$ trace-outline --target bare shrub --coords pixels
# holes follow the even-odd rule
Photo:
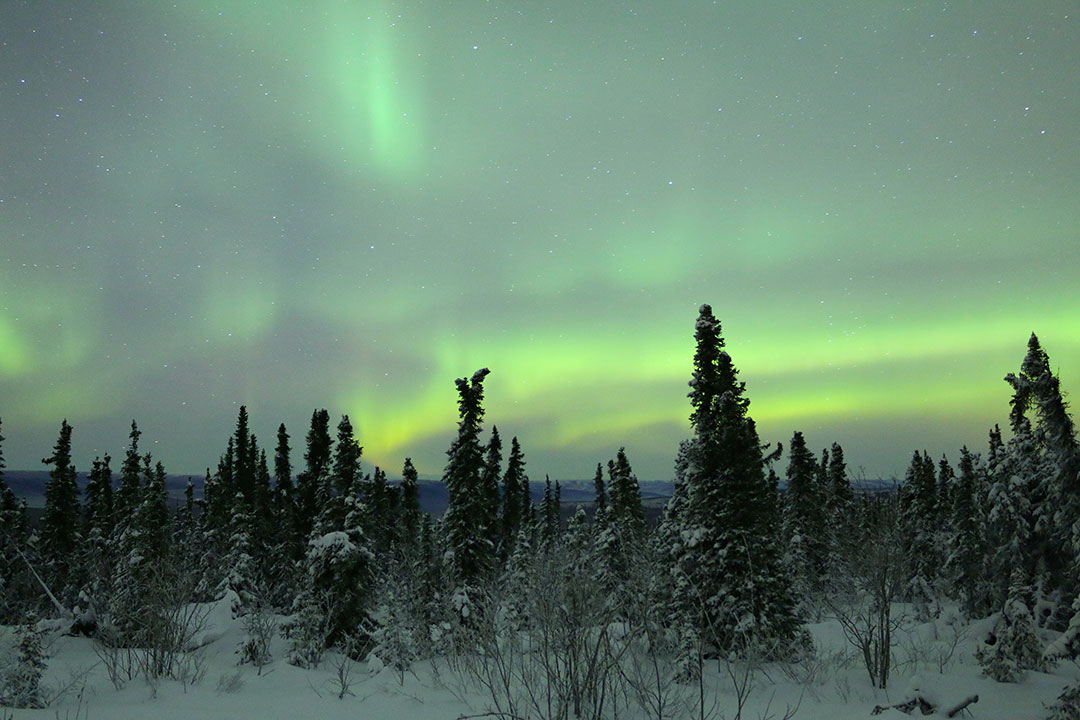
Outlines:
[[[273,659],[270,650],[271,643],[276,634],[278,625],[273,613],[266,606],[260,606],[243,617],[242,621],[245,637],[241,644],[240,651],[241,656],[240,664],[250,663],[256,667],[257,675],[261,676],[263,668]]]

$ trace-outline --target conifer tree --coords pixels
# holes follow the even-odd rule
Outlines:
[[[827,499],[824,484],[828,468],[828,453],[819,465],[807,447],[803,434],[797,430],[792,437],[789,449],[789,463],[786,471],[787,483],[783,520],[788,546],[788,565],[792,573],[796,593],[807,610],[812,606],[811,596],[816,596],[824,590],[829,556],[827,521],[825,513]]]
[[[610,498],[610,512],[607,520],[617,527],[619,534],[624,535],[627,541],[640,539],[644,536],[645,528],[644,510],[641,499],[639,483],[633,472],[625,452],[625,447],[620,447],[616,459],[609,461],[608,467]]]
[[[980,502],[985,493],[985,471],[977,454],[971,453],[966,446],[961,449],[959,465],[959,475],[956,479],[952,495],[951,520],[952,533],[949,537],[946,565],[956,594],[961,599],[965,613],[972,618],[979,617],[989,608],[986,601],[984,573],[984,562],[987,552],[983,533],[985,520]]]
[[[311,533],[321,508],[321,500],[320,493],[330,472],[332,452],[332,442],[329,429],[330,420],[328,411],[323,409],[313,411],[310,427],[306,437],[305,470],[298,474],[296,488],[297,526],[299,536],[306,539]]]
[[[92,604],[104,598],[111,589],[114,559],[113,554],[114,516],[112,485],[111,457],[107,453],[104,458],[94,458],[85,492],[86,499],[84,507],[83,542],[80,562],[85,571],[87,588]]]
[[[255,507],[255,496],[256,465],[258,457],[249,428],[249,418],[246,407],[242,405],[239,410],[234,438],[233,487],[241,496],[249,511]]]
[[[76,481],[76,471],[71,460],[71,442],[72,428],[65,419],[62,423],[60,434],[51,456],[42,460],[43,464],[52,466],[45,489],[45,507],[41,522],[41,550],[46,579],[53,591],[66,601],[73,600],[80,583],[78,560],[77,556],[81,540],[80,521],[79,491]]]
[[[595,510],[598,516],[602,516],[607,506],[607,497],[604,479],[602,463],[598,463],[596,469],[593,482],[594,488],[594,504]]]
[[[276,505],[283,521],[291,524],[294,520],[294,487],[293,483],[289,441],[290,437],[287,433],[285,425],[280,423],[277,433],[277,442],[274,458],[274,484]]]
[[[503,539],[504,546],[508,548],[515,542],[529,506],[528,500],[527,479],[525,475],[525,459],[518,440],[515,435],[511,442],[511,449],[503,479],[502,504],[502,517]]]
[[[31,584],[33,580],[20,554],[27,545],[29,526],[26,515],[25,503],[19,501],[4,479],[3,436],[0,434],[0,624],[14,625],[21,619],[23,609],[29,599],[37,596],[38,590]]]
[[[341,526],[312,536],[307,548],[305,586],[295,602],[296,617],[289,631],[293,641],[290,657],[294,664],[307,665],[316,664],[323,648],[337,645],[357,656],[362,656],[366,643],[364,623],[371,605],[374,559],[369,540],[364,531],[364,519],[367,513],[361,494],[361,482],[358,477],[342,500],[344,515]]]
[[[1043,657],[1043,648],[1037,633],[1031,613],[1024,598],[1026,591],[1023,570],[1018,568],[1012,574],[1005,608],[999,616],[985,645],[977,650],[976,656],[985,673],[997,682],[1017,682],[1025,675],[1027,670],[1046,671],[1046,662]]]
[[[1009,444],[1020,484],[1025,488],[1031,511],[1031,531],[1029,556],[1038,559],[1038,569],[1029,561],[1032,577],[1045,593],[1062,593],[1074,598],[1080,595],[1080,577],[1077,560],[1080,555],[1080,453],[1074,424],[1060,389],[1060,381],[1051,369],[1049,358],[1034,333],[1029,337],[1028,350],[1018,374],[1007,374],[1005,379],[1013,389],[1010,418],[1013,436]],[[1017,442],[1017,436],[1023,436],[1024,442]]]
[[[129,442],[121,468],[120,486],[114,499],[114,504],[118,526],[126,525],[140,502],[141,486],[140,481],[141,459],[139,452],[138,443],[141,433],[138,429],[136,422],[132,420]]]
[[[775,496],[766,478],[767,459],[748,411],[749,402],[721,336],[720,324],[708,305],[702,305],[696,325],[694,367],[690,394],[693,437],[682,445],[677,463],[676,492],[685,497],[669,521],[677,527],[680,546],[674,557],[681,575],[676,584],[687,591],[679,616],[670,619],[674,627],[692,627],[706,645],[729,651],[777,653],[792,649],[802,635],[789,580],[781,562]]]
[[[401,542],[404,547],[416,550],[422,521],[421,509],[419,497],[418,474],[410,458],[405,458],[402,473],[400,521],[401,527]]]
[[[258,573],[256,556],[257,548],[254,539],[255,518],[244,501],[242,492],[238,491],[232,510],[228,531],[227,553],[224,560],[226,570],[219,596],[229,589],[236,594],[231,610],[235,618],[257,609],[260,598]]]
[[[0,678],[0,706],[24,709],[40,709],[46,706],[41,687],[41,682],[46,666],[41,631],[37,628],[36,617],[31,611],[17,633],[18,638],[16,658],[13,667],[5,669],[4,676]]]
[[[907,596],[919,605],[923,612],[927,611],[931,600],[936,596],[935,588],[942,559],[938,549],[937,525],[938,493],[933,460],[924,452],[915,451],[900,490],[900,522],[902,539],[909,568],[908,575]]]
[[[484,494],[484,500],[483,507],[485,515],[482,519],[482,531],[493,547],[497,547],[502,539],[502,530],[499,511],[500,505],[500,491],[499,487],[502,458],[502,443],[497,427],[493,425],[490,437],[486,447],[483,467],[480,480],[480,485]]]
[[[467,586],[477,581],[491,568],[492,548],[483,531],[483,520],[488,514],[486,506],[488,498],[481,485],[483,466],[483,452],[479,440],[480,429],[483,416],[483,382],[490,371],[485,368],[475,372],[471,379],[461,378],[456,381],[459,397],[458,401],[460,418],[457,437],[447,451],[448,461],[443,479],[448,491],[448,505],[443,521],[452,560],[452,568],[459,583]]]

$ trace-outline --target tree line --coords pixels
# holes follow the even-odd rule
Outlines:
[[[461,651],[497,629],[526,632],[554,611],[539,604],[561,596],[560,628],[616,622],[667,653],[674,682],[700,682],[704,660],[728,655],[782,660],[810,650],[805,622],[834,615],[863,652],[872,683],[884,688],[890,667],[889,606],[903,600],[927,618],[956,601],[970,618],[998,614],[994,640],[979,651],[987,674],[1004,681],[1080,651],[1080,459],[1073,422],[1046,353],[1033,334],[1019,371],[1004,378],[1011,388],[1008,440],[996,425],[984,455],[961,447],[957,465],[916,450],[897,493],[858,493],[838,442],[816,455],[796,431],[787,447],[784,490],[778,474],[784,448],[760,442],[746,393],[710,305],[700,307],[689,397],[691,436],[678,447],[673,492],[657,525],[646,524],[638,483],[624,448],[596,469],[594,513],[559,519],[559,485],[546,480],[543,503],[533,504],[522,444],[513,436],[507,456],[497,428],[484,432],[484,369],[457,381],[459,422],[442,477],[449,495],[446,513],[436,520],[420,510],[417,470],[406,457],[398,484],[381,469],[361,471],[362,448],[347,414],[332,433],[328,410],[314,410],[304,441],[303,464],[294,468],[291,436],[281,424],[270,455],[252,433],[244,406],[199,499],[189,483],[184,504],[170,511],[163,465],[141,450],[135,421],[116,478],[109,455],[95,459],[81,500],[71,455],[72,428],[65,420],[46,464],[50,469],[40,527],[31,529],[24,506],[4,483],[0,438],[0,624],[18,624],[31,614],[71,615],[77,628],[113,648],[146,647],[159,640],[163,609],[180,601],[205,602],[228,597],[237,616],[285,615],[290,663],[316,666],[329,647],[360,657],[373,653],[402,671],[417,659]],[[1037,626],[1065,631],[1053,648],[1037,648]]]

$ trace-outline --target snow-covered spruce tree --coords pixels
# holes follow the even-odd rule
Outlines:
[[[37,628],[37,617],[31,611],[17,632],[17,655],[14,665],[8,669],[0,680],[0,706],[22,709],[39,709],[47,706],[40,687],[42,677],[46,668],[45,656],[42,644],[42,634]]]
[[[257,459],[258,459],[257,449],[254,445],[249,426],[249,418],[246,407],[242,405],[239,410],[234,435],[234,451],[233,480],[235,491],[241,495],[249,511],[253,508],[254,504]]]
[[[603,468],[601,463],[597,463],[597,466],[593,481],[594,489],[594,507],[596,513],[601,513],[607,508],[607,494],[604,479]]]
[[[443,477],[448,493],[448,506],[443,519],[443,526],[447,541],[450,563],[456,586],[466,588],[480,582],[492,568],[493,548],[488,538],[484,521],[490,514],[485,506],[489,499],[481,483],[484,462],[483,451],[479,438],[483,414],[483,382],[490,371],[485,368],[475,372],[471,379],[461,378],[456,380],[459,397],[458,405],[460,418],[457,437],[447,451],[448,461]]]
[[[772,655],[789,654],[805,637],[781,554],[775,496],[766,477],[766,461],[754,422],[748,414],[749,401],[729,355],[724,351],[720,325],[709,305],[702,305],[696,325],[694,371],[690,384],[691,420],[694,436],[681,447],[676,485],[682,485],[686,501],[673,518],[679,529],[678,571],[686,577],[685,616],[691,619],[703,643],[718,650]]]
[[[141,501],[119,539],[116,573],[112,594],[108,603],[109,626],[104,640],[112,645],[150,647],[162,640],[161,635],[170,632],[163,615],[169,606],[190,599],[176,597],[177,577],[180,570],[172,552],[170,518],[167,505],[166,472],[161,462],[152,468],[152,457],[148,454],[143,457],[144,484],[141,491]]]
[[[1054,702],[1048,708],[1049,714],[1045,720],[1080,720],[1080,681],[1075,681],[1064,689]]]
[[[1043,647],[1038,635],[1031,613],[1024,598],[1028,589],[1025,584],[1023,570],[1018,568],[1013,572],[1006,604],[984,645],[977,650],[976,656],[985,674],[998,682],[1018,682],[1028,670],[1045,671],[1047,666],[1043,656]]]
[[[970,452],[965,445],[961,450],[958,475],[951,496],[952,504],[950,510],[952,531],[948,538],[946,554],[946,569],[953,592],[961,601],[965,612],[969,618],[981,617],[988,609],[984,571],[984,563],[988,551],[984,534],[984,519],[980,500],[985,494],[985,470],[978,455]]]
[[[826,564],[827,570],[825,583],[836,590],[850,582],[850,562],[853,552],[859,551],[852,545],[856,530],[855,518],[856,514],[854,495],[849,478],[842,448],[838,443],[834,442],[828,452],[828,461],[824,476],[827,555]]]
[[[525,459],[518,440],[515,435],[511,442],[511,449],[502,483],[502,529],[504,546],[508,555],[522,526],[529,508],[529,502],[527,485],[528,481],[525,472]]]
[[[803,610],[808,611],[813,604],[813,597],[821,591],[827,565],[828,543],[827,523],[825,514],[827,497],[823,483],[824,473],[807,447],[802,432],[796,431],[793,435],[788,453],[787,482],[783,516],[784,532],[788,545],[788,565],[792,573],[795,591],[804,604]]]
[[[227,532],[227,549],[223,562],[225,573],[221,588],[215,595],[222,596],[230,589],[236,595],[231,609],[234,617],[239,617],[257,609],[262,595],[256,558],[258,554],[254,538],[254,516],[244,499],[243,494],[237,491]]]
[[[298,526],[297,495],[292,473],[290,437],[283,422],[277,432],[274,459],[272,502],[275,529],[268,552],[276,560],[270,566],[269,579],[273,604],[278,607],[289,607],[296,594],[301,571],[299,567],[304,555],[305,538],[300,535]]]
[[[45,489],[45,507],[41,522],[41,553],[45,580],[61,602],[70,607],[81,585],[81,569],[78,562],[81,537],[79,490],[76,481],[76,471],[71,459],[71,442],[72,428],[65,419],[62,423],[60,434],[51,456],[42,460],[43,464],[51,466]]]
[[[136,421],[132,420],[128,447],[125,452],[125,456],[121,466],[120,486],[117,490],[114,497],[114,508],[116,515],[116,530],[122,532],[123,528],[130,520],[134,512],[141,502],[141,484],[140,480],[141,462],[138,444],[141,433],[138,429]]]
[[[623,447],[619,448],[616,458],[608,462],[608,471],[609,479],[608,488],[610,508],[609,521],[619,529],[620,534],[624,534],[640,540],[645,534],[645,518],[638,480],[633,472]]]
[[[359,656],[368,648],[365,625],[371,602],[374,559],[364,528],[365,508],[361,498],[360,480],[358,478],[343,500],[344,518],[341,527],[329,526],[331,514],[323,512],[308,546],[306,561],[307,570],[301,591],[294,604],[294,618],[283,629],[290,639],[289,662],[302,667],[317,666],[324,649],[338,644]]]
[[[1074,424],[1060,390],[1060,381],[1051,371],[1049,357],[1033,333],[1019,373],[1007,375],[1005,379],[1013,389],[1010,418],[1014,436],[1009,445],[1011,453],[1018,432],[1031,435],[1028,443],[1015,449],[1017,468],[1028,491],[1031,511],[1030,557],[1035,558],[1037,567],[1028,568],[1046,600],[1063,611],[1072,599],[1080,595],[1080,575],[1077,560],[1080,549],[1080,453]],[[1064,617],[1049,618],[1054,624],[1063,625]]]
[[[1007,600],[1009,583],[1015,569],[1020,569],[1030,577],[1036,572],[1033,539],[1034,527],[1032,501],[1033,487],[1038,464],[1036,443],[1027,418],[1021,418],[1016,424],[1007,445],[1003,444],[997,426],[991,431],[988,469],[989,477],[986,499],[986,524],[985,531],[990,552],[987,558],[987,576],[991,581],[988,589],[990,607],[1002,607]]]
[[[493,425],[489,439],[484,451],[484,459],[480,481],[480,485],[484,493],[483,510],[486,516],[481,520],[487,540],[493,547],[498,548],[502,540],[502,525],[499,511],[500,505],[500,481],[502,457],[502,442],[497,427]]]
[[[84,571],[84,585],[79,601],[83,616],[79,619],[87,630],[91,628],[106,598],[110,595],[114,570],[113,544],[114,518],[112,483],[111,458],[107,453],[104,458],[94,458],[85,492],[83,540],[80,550],[80,564]]]
[[[30,528],[24,501],[19,500],[3,478],[4,463],[2,448],[4,438],[0,434],[0,625],[15,625],[37,604],[40,597],[40,587],[22,556],[31,550],[28,543]]]
[[[930,605],[936,596],[936,588],[942,559],[939,551],[938,538],[938,494],[933,460],[924,452],[915,451],[899,492],[901,538],[908,565],[908,581],[905,594],[908,599],[916,604],[924,616],[929,612]]]
[[[608,597],[608,602],[625,616],[631,598],[628,593],[634,592],[631,581],[635,575],[634,565],[644,556],[646,547],[646,529],[639,485],[623,448],[619,449],[616,459],[608,463],[610,499],[604,508],[598,508],[594,517],[592,547],[600,585]]]
[[[296,530],[298,537],[307,540],[310,536],[320,512],[321,504],[320,492],[323,488],[330,473],[333,443],[329,431],[330,418],[327,409],[313,411],[309,430],[306,436],[305,469],[298,474],[296,485]]]

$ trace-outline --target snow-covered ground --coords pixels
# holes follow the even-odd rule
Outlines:
[[[443,662],[422,662],[402,675],[376,661],[355,664],[334,653],[327,653],[317,669],[300,669],[284,662],[286,640],[276,637],[271,648],[275,659],[259,671],[250,665],[239,665],[237,649],[245,636],[241,621],[231,618],[227,600],[209,606],[203,646],[193,655],[202,676],[194,682],[130,680],[116,690],[90,639],[52,633],[48,638],[48,667],[43,684],[52,703],[43,710],[0,709],[0,718],[48,718],[57,720],[239,718],[281,719],[314,718],[359,720],[452,719],[489,712],[492,706],[481,691],[464,686],[462,679]],[[966,623],[947,612],[933,622],[906,625],[895,637],[895,666],[887,691],[872,688],[859,655],[845,640],[838,623],[829,620],[808,626],[815,642],[815,655],[798,664],[766,664],[756,670],[742,719],[797,717],[802,720],[832,720],[870,717],[875,706],[897,705],[917,693],[945,709],[974,694],[980,698],[960,716],[993,720],[1023,720],[1046,717],[1046,705],[1080,672],[1071,664],[1058,665],[1051,673],[1029,673],[1020,684],[1000,684],[983,676],[974,657],[975,647],[990,626],[989,620]],[[729,669],[740,679],[742,666],[710,662],[706,665],[706,702],[713,718],[734,719],[738,712],[737,695]],[[10,662],[14,629],[1,628],[4,662]],[[621,708],[619,718],[645,718],[640,709]],[[889,709],[876,717],[894,719],[912,717]],[[697,687],[672,689],[689,697],[697,694]],[[695,717],[685,707],[672,717]]]

